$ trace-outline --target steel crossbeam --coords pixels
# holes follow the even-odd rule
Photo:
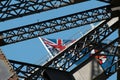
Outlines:
[[[32,80],[37,80],[39,76],[39,78],[40,80],[44,80],[44,79],[41,74],[42,74],[42,72],[46,69],[48,69],[46,67],[42,67],[40,66],[27,63],[21,62],[10,60],[9,60],[12,65],[14,69],[17,73],[19,77],[19,79]],[[115,55],[118,54],[118,49],[119,45],[118,42],[120,39],[120,38],[118,38],[108,44],[103,46],[102,44],[102,48],[96,53],[96,55],[100,55],[98,53],[102,52],[100,51],[104,51],[108,50],[109,52],[106,54],[106,53],[102,55],[109,55],[114,54],[113,56],[117,56]],[[104,71],[106,75],[107,76],[104,76],[106,79],[111,75],[115,73],[116,71],[120,69],[120,65],[118,65],[118,61],[120,61],[120,60],[115,60],[117,59],[113,58],[113,63],[112,61],[111,66],[107,66],[105,70]],[[39,71],[40,75],[36,74],[37,77],[36,79],[36,77],[32,78],[30,78],[28,79],[27,77],[32,74],[35,74],[34,71],[34,69],[38,70],[39,69],[42,71]],[[90,58],[86,60],[88,61],[84,61],[82,64],[85,62],[86,64],[86,62],[91,60],[92,59],[94,58],[91,58],[95,56],[90,56],[92,57],[88,57]],[[95,80],[97,80],[102,76],[97,76],[99,77],[95,78]],[[79,67],[83,65],[80,64],[76,67],[78,67],[81,68]],[[69,72],[71,73],[71,74],[75,71],[73,70]]]
[[[0,10],[3,6],[4,7],[8,5],[10,5],[11,1],[12,0],[1,0],[0,3]]]
[[[119,55],[120,50],[119,45],[120,47],[120,38],[118,38],[114,40],[106,45],[102,45],[102,42],[110,35],[114,32],[119,29],[119,19],[112,18],[118,16],[119,16],[119,0],[97,0],[104,2],[112,4],[110,5],[101,7],[85,11],[72,14],[66,16],[60,17],[53,19],[23,26],[16,28],[3,31],[0,32],[0,46],[4,46],[5,45],[14,43],[30,39],[40,36],[46,35],[62,31],[67,30],[78,27],[88,24],[104,20],[99,26],[90,31],[81,38],[77,40],[70,45],[56,56],[53,59],[42,66],[21,62],[10,60],[10,62],[12,65],[14,69],[20,78],[20,79],[31,80],[37,80],[38,78],[41,80],[45,80],[41,74],[47,69],[51,69],[53,68],[59,70],[68,71],[71,66],[77,62],[81,61],[77,67],[83,66],[89,62],[95,56],[91,56],[86,59],[87,60],[82,61],[82,59],[94,49],[99,47],[99,51],[94,55],[100,55],[113,56],[113,59],[111,65],[107,66],[104,70],[105,77],[106,79],[110,76],[116,72],[118,73],[118,80],[119,80],[120,66],[120,53]],[[0,3],[0,10],[1,8],[0,15],[0,22],[25,16],[37,13],[54,9],[70,5],[75,4],[86,1],[89,1],[87,0],[1,0]],[[96,80],[100,80],[103,75],[101,74],[94,79]],[[98,54],[102,51],[109,51],[105,54]],[[70,73],[74,70],[70,71]]]
[[[96,22],[110,18],[111,14],[110,6],[104,6],[102,7],[101,7],[85,11],[76,13],[74,14],[69,15],[53,19],[45,21],[32,24],[16,28],[3,31],[0,32],[0,43],[1,41],[0,46],[1,46],[14,43],[26,40],[33,38],[34,38],[45,35],[62,31],[67,30],[78,27],[88,24]]]
[[[80,64],[74,69],[71,71],[69,72],[72,74],[77,71],[77,70],[81,68],[85,65],[90,61],[93,59],[95,59],[93,58],[97,55],[103,55],[110,56],[111,55],[113,57],[111,61],[111,63],[108,63],[112,65],[106,65],[104,69],[104,72],[95,78],[94,80],[99,80],[103,78],[103,74],[105,74],[104,77],[104,79],[106,79],[116,72],[116,71],[120,69],[120,65],[118,65],[118,63],[120,60],[120,59],[117,58],[120,56],[120,55],[117,54],[119,54],[118,49],[119,51],[119,44],[120,38],[119,37],[117,38],[109,43],[107,43],[109,44],[104,46],[102,45],[100,50],[92,56],[88,57],[85,61]],[[104,53],[105,54],[100,54],[101,51],[109,51]],[[109,59],[108,60],[109,62]]]
[[[11,60],[9,60],[12,65],[14,69],[17,73],[20,78],[20,79],[24,79],[28,77],[29,75],[34,73],[33,70],[35,69],[39,69],[42,71],[38,72],[41,74],[43,71],[44,69],[45,71],[46,67],[42,67],[37,65],[30,64],[22,62],[15,61]],[[106,45],[103,47],[102,48],[98,53],[101,51],[103,51],[105,49],[106,50],[110,50],[110,51],[107,55],[111,54],[109,55],[114,54],[115,55],[118,51],[118,45],[119,47],[118,40],[120,40],[118,37],[117,39],[116,39],[107,45]],[[112,66],[109,66],[105,69],[106,77],[107,78],[111,75],[115,73],[116,71],[120,69],[120,66],[118,66],[118,62],[119,60],[116,61],[115,59],[114,62],[110,65]],[[38,76],[40,77],[41,76],[41,80],[44,80],[44,77],[43,79],[41,75]],[[25,80],[29,80],[31,79],[27,79]],[[36,79],[38,78],[33,78]],[[113,69],[114,67],[114,71]]]
[[[113,24],[112,26],[108,25],[108,22],[110,21],[106,21],[104,22],[94,29],[81,38],[79,39],[70,46],[61,52],[60,51],[59,55],[52,60],[46,64],[44,65],[46,66],[55,67],[53,68],[65,70],[69,69],[69,67],[70,67],[76,62],[85,54],[90,52],[94,47],[95,46],[98,46],[97,43],[100,43],[107,37],[117,29],[119,27],[117,26],[119,22],[117,22],[119,21],[115,22],[114,28],[116,26],[117,28],[113,29],[112,30]],[[82,42],[80,41],[85,42],[81,45],[79,45],[79,42]],[[87,48],[90,50],[81,51],[85,49],[86,49]],[[92,45],[93,45],[94,45],[93,47]]]
[[[117,24],[120,22],[117,22],[118,20],[115,22],[115,25],[112,24],[112,25],[110,24],[109,26],[109,21],[105,21],[93,30],[86,34],[86,35],[79,39],[64,50],[63,51],[58,54],[60,55],[58,55],[50,61],[43,66],[46,66],[53,67],[53,68],[61,70],[65,70],[65,71],[67,70],[76,62],[86,54],[90,52],[93,48],[95,48],[94,46],[99,46],[98,45],[94,43],[101,43],[102,41],[103,40],[117,29],[118,28]],[[39,68],[37,72],[36,70],[33,75],[30,76],[28,80],[32,78],[37,74],[39,74],[40,70],[39,72]],[[113,25],[115,27],[116,25],[116,28],[113,29]],[[85,42],[82,44],[81,46],[81,42]],[[91,45],[95,45],[93,46],[89,46]],[[87,50],[84,49],[88,48],[87,49]]]
[[[40,73],[42,73],[42,71],[44,71],[45,69],[49,69],[47,67],[39,66],[40,65],[30,64],[31,63],[19,62],[19,61],[9,60],[10,63],[11,63],[12,66],[13,66],[13,68],[16,72],[19,77],[19,79],[26,79],[28,76],[34,73],[33,70],[35,70],[35,69],[40,69],[41,71]],[[50,69],[50,68],[49,68]],[[39,76],[40,76],[40,75]]]
[[[85,1],[88,1],[86,0],[15,0],[17,1],[11,0],[4,0],[6,1],[1,1],[0,4],[0,10],[1,8],[0,15],[0,21],[3,21],[16,18],[24,16],[33,14],[49,10],[54,9],[61,7],[62,7],[78,3]]]
[[[111,65],[107,67],[106,68],[104,71],[104,73],[107,75],[103,77],[107,78],[106,79],[112,75],[119,70],[120,70],[120,64],[119,66],[120,59],[118,57],[120,57],[119,52],[119,44],[120,38],[118,38],[116,39],[107,46],[104,50],[109,49],[109,51],[108,55],[111,54],[113,54],[113,59]],[[100,79],[102,74],[95,79],[95,80],[99,80]],[[116,57],[117,54],[117,58]],[[114,45],[114,46],[113,47],[113,45]]]
[[[110,0],[99,0],[97,1],[107,2],[105,3],[110,3],[112,1]]]

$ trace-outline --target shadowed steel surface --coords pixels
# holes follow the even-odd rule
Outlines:
[[[103,47],[96,53],[96,55],[100,55],[99,53],[102,51],[106,50],[110,51],[108,53],[104,54],[101,55],[105,55],[107,56],[112,55],[113,57],[111,65],[108,65],[104,68],[102,73],[97,76],[93,79],[90,80],[99,80],[103,79],[104,80],[111,76],[113,74],[120,69],[120,65],[119,67],[118,63],[120,60],[118,59],[116,60],[117,57],[120,56],[118,52],[119,48],[118,47],[119,44],[118,43],[120,39],[120,38],[117,38],[111,42],[107,45],[103,46],[105,47],[101,46]],[[74,69],[70,72],[70,73],[74,75],[74,74],[78,73],[80,69],[84,68],[89,62],[95,58],[96,57],[92,56],[90,57],[84,61],[84,62],[80,64]],[[80,76],[82,74],[76,74]],[[89,77],[90,75],[87,76]],[[92,75],[91,76],[95,76],[93,75]]]
[[[108,3],[111,3],[111,0],[97,0],[100,1]]]
[[[43,80],[45,80],[43,79],[45,78],[40,78],[40,75],[42,77],[41,74],[42,72],[45,71],[43,70],[47,68],[43,67],[40,66],[27,63],[21,62],[10,60],[9,60],[11,63],[14,69],[17,73],[21,79],[23,79],[27,77],[28,77],[28,75],[32,74],[36,74],[33,72],[35,68],[37,70],[38,69],[42,70],[38,72],[41,73],[38,75],[36,75],[36,76]],[[111,63],[111,66],[106,67],[106,70],[104,71],[106,75],[105,78],[107,78],[111,75],[115,73],[116,71],[120,69],[120,66],[118,66],[118,62],[119,60],[116,61],[116,59],[112,65]],[[117,53],[118,49],[118,42],[120,39],[118,38],[116,39],[107,45],[106,45],[99,51],[105,50],[103,49],[107,49],[110,50],[114,48],[116,50],[114,51],[115,50],[111,50],[113,51],[106,55],[113,54],[115,55]],[[84,62],[88,62],[92,60],[94,58],[92,57],[88,58],[90,59],[86,59],[88,60]],[[75,69],[71,71],[71,74],[73,74],[78,70]],[[37,78],[33,78],[29,79],[25,79],[28,80],[39,79]],[[77,66],[79,67],[80,69],[82,65],[81,64]],[[100,76],[96,77],[96,80],[100,79],[101,78],[97,78]],[[22,74],[24,75],[21,75]]]
[[[75,80],[93,80],[94,79],[102,73],[103,73],[104,70],[103,70],[101,66],[97,61],[98,60],[94,59],[90,61],[85,65],[74,73],[73,74],[74,78],[75,76]]]
[[[28,15],[29,15],[45,11],[54,9],[70,5],[86,1],[88,0],[3,0],[5,1],[1,1],[0,4],[0,10],[1,8],[0,15],[0,21],[3,21],[16,18],[21,17]]]
[[[44,66],[48,67],[52,67],[56,69],[67,71],[74,63],[80,60],[88,53],[97,46],[101,44],[107,37],[117,30],[118,30],[119,26],[118,26],[120,22],[116,21],[115,24],[110,18],[114,17],[118,17],[120,14],[120,4],[119,0],[98,0],[109,3],[111,2],[110,6],[105,6],[94,9],[89,10],[73,14],[66,16],[61,17],[45,21],[32,24],[4,31],[0,31],[0,46],[1,46],[18,42],[34,38],[40,36],[47,35],[52,33],[59,32],[64,30],[68,30],[74,28],[88,24],[96,22],[103,20],[107,20],[104,22],[81,38],[76,41],[63,51],[59,53],[56,57],[49,62],[44,65]],[[0,17],[0,21],[2,21],[16,18],[28,15],[57,8],[77,3],[84,1],[85,0],[69,0],[55,1],[51,0],[51,1],[46,0],[42,0],[40,3],[39,0],[1,0],[0,3],[0,10],[1,8]],[[35,80],[39,78],[42,80],[44,80],[42,75],[43,69],[40,68],[42,67],[36,67],[28,63],[26,69],[25,66],[27,65],[21,62],[14,62],[13,60],[12,65],[19,75],[19,71],[20,73],[20,77],[23,77],[27,79],[25,80]],[[119,64],[120,60],[119,61],[118,57],[116,61],[115,57],[120,55],[116,53],[120,52],[119,51],[118,48],[120,40],[119,38],[113,41],[106,46],[107,45],[100,47],[100,51],[108,49],[110,53],[104,55],[109,55],[113,56],[112,62],[111,66],[107,66],[107,69],[104,69],[104,74],[106,74],[107,75],[103,78],[107,78],[116,72],[120,70],[120,68]],[[92,57],[89,57],[88,59],[81,63],[80,64],[79,68],[83,67],[83,65],[92,60]],[[100,75],[94,79],[96,80],[102,79],[103,74]],[[82,45],[81,44],[80,46],[81,42],[85,42]],[[41,11],[37,10],[40,9]],[[119,79],[119,74],[118,77]]]
[[[69,15],[53,19],[45,21],[32,24],[16,28],[3,31],[0,32],[1,37],[0,38],[0,42],[3,42],[0,45],[0,46],[14,43],[30,39],[35,38],[37,37],[46,35],[62,31],[67,30],[74,28],[75,28],[88,24],[100,21],[107,19],[111,17],[111,10],[108,8],[111,6],[105,6],[101,7],[85,11],[76,13],[74,14]]]
[[[112,24],[108,24],[109,22],[113,20],[114,19],[110,19],[110,20],[105,21],[102,23],[97,27],[89,32],[81,38],[77,40],[72,44],[64,50],[61,52],[54,58],[45,64],[44,66],[47,66],[52,67],[56,69],[63,70],[67,71],[74,63],[81,59],[84,55],[88,53],[96,46],[99,46],[96,44],[94,44],[94,42],[99,43],[103,42],[102,41],[116,30],[118,26],[116,26],[118,23],[118,19]],[[39,74],[40,70],[38,68],[38,70],[34,72],[34,74],[29,77],[28,76],[28,80],[34,78],[36,74],[37,75],[41,75]],[[111,29],[115,26],[117,27],[115,29]],[[80,46],[81,42],[85,42],[82,45],[81,44]],[[88,50],[84,50],[85,48],[88,48]],[[91,46],[88,45],[95,45],[91,47]],[[93,38],[92,36],[97,36]],[[83,53],[83,49],[84,51]]]

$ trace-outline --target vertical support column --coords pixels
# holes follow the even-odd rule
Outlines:
[[[6,44],[3,39],[3,35],[1,33],[0,36],[0,46],[2,46]]]
[[[117,80],[120,80],[120,68],[117,72]],[[119,38],[120,36],[120,24],[119,24],[118,33]],[[120,40],[119,43],[119,52],[118,52],[120,55]],[[118,63],[118,67],[120,64],[120,60]],[[120,23],[120,18],[120,15],[119,17],[119,21]],[[120,57],[117,58],[120,59]]]
[[[111,9],[112,11],[112,17],[119,17],[119,22],[118,27],[119,25],[118,30],[118,35],[120,38],[120,0],[111,0],[111,4],[113,8]],[[120,80],[120,70],[118,70],[117,73],[117,80]],[[118,52],[120,55],[120,40],[119,43],[119,52]],[[118,63],[118,67],[120,64],[120,60]],[[120,57],[117,58],[120,59]]]

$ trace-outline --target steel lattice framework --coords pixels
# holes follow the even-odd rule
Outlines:
[[[79,39],[67,48],[61,52],[58,54],[60,55],[58,55],[50,61],[45,64],[44,66],[48,67],[52,67],[56,69],[62,70],[66,70],[65,71],[69,69],[73,64],[82,58],[85,54],[90,53],[91,50],[95,48],[96,45],[97,46],[100,44],[94,44],[96,43],[100,43],[107,37],[116,30],[119,26],[117,26],[120,23],[118,21],[113,24],[116,24],[111,26],[106,24],[110,21],[108,20],[109,21],[105,21],[102,23],[97,27],[93,30],[86,34],[86,35]],[[36,70],[38,71],[34,72],[34,74],[30,76],[28,80],[32,78],[35,78],[33,77],[37,74],[40,75],[40,70]],[[85,42],[82,44],[81,46],[81,42]],[[116,27],[117,28],[112,28],[114,27],[116,26]],[[90,46],[90,45],[94,45],[94,46]],[[84,53],[83,51],[84,49]]]
[[[24,79],[27,78],[30,74],[34,74],[32,72],[35,70],[33,69],[38,69],[38,67],[41,71],[39,73],[46,69],[46,67],[42,67],[37,65],[30,64],[22,62],[15,61],[11,60],[9,60],[11,64],[12,64],[14,69],[22,80],[23,77]],[[119,43],[120,38],[118,38],[116,39],[107,45],[103,46],[99,52],[97,54],[100,55],[101,54],[98,54],[99,53],[103,50],[104,50],[112,51],[106,54],[102,54],[104,55],[108,55],[107,56],[111,55],[115,55],[118,56],[119,55],[120,56],[118,53],[119,46],[118,42]],[[117,60],[117,61],[113,59],[113,64],[112,62],[111,66],[107,66],[105,70],[106,75],[106,79],[111,75],[115,73],[116,71],[120,69],[120,65],[119,67],[118,63],[120,60]],[[93,59],[94,56],[90,56],[92,57],[88,57],[90,58],[85,61],[86,62],[90,60]],[[29,80],[38,79],[34,77],[35,78],[29,78],[25,80]],[[41,74],[40,74],[38,75],[36,76],[39,77],[40,77]],[[70,73],[71,73],[74,71],[72,70]],[[44,79],[42,77],[41,75],[41,79]],[[81,65],[80,63],[80,66],[77,67],[80,67]],[[98,76],[96,79],[99,78]],[[83,63],[84,63],[83,61],[82,65]]]
[[[66,16],[61,17],[50,20],[45,21],[32,24],[16,28],[8,30],[7,30],[0,32],[1,37],[0,41],[3,43],[1,44],[0,45],[4,45],[18,42],[29,39],[38,37],[39,36],[47,35],[52,33],[59,32],[61,31],[70,29],[82,26],[88,24],[100,21],[105,20],[111,17],[111,11],[110,6],[103,6],[105,7],[101,7],[85,11],[73,14]]]
[[[15,61],[13,60],[9,60],[11,64],[12,65],[14,70],[15,70],[18,75],[20,79],[25,79],[26,78],[31,74],[33,73],[31,72],[37,68],[41,69],[42,72],[43,70],[47,68],[43,67],[42,67],[38,65],[30,64],[22,62]]]
[[[119,47],[120,39],[119,37],[106,45],[102,45],[102,42],[109,36],[114,32],[119,29],[120,23],[119,17],[120,19],[119,12],[119,7],[115,7],[113,6],[119,6],[119,2],[117,5],[114,5],[114,4],[101,7],[76,13],[61,17],[45,21],[39,22],[16,28],[3,31],[0,32],[0,46],[2,46],[26,40],[38,37],[38,36],[42,36],[70,29],[79,27],[84,25],[101,21],[103,21],[101,24],[89,32],[85,34],[82,38],[80,38],[70,45],[64,50],[62,51],[55,57],[50,61],[43,66],[40,66],[32,64],[10,60],[11,63],[14,69],[17,73],[18,75],[21,79],[30,80],[36,80],[40,77],[40,80],[44,80],[43,76],[41,74],[46,68],[51,67],[58,70],[69,71],[69,68],[74,64],[80,60],[91,51],[91,50],[96,48],[96,46],[101,45],[100,50],[97,54],[97,55],[101,55],[98,53],[104,50],[112,51],[103,55],[111,56],[115,57],[116,55],[118,57],[117,61],[113,58],[111,66],[107,66],[107,69],[103,70],[106,75],[106,79],[113,74],[118,71],[120,71],[120,58],[119,60],[120,54],[119,56],[120,49]],[[0,3],[0,10],[1,8],[0,15],[0,21],[3,21],[12,19],[20,17],[37,13],[66,6],[82,2],[85,0],[55,0],[57,1],[51,0],[15,0],[17,1],[9,0],[1,0]],[[79,66],[81,66],[91,60],[94,56],[87,58],[84,62],[81,62]],[[111,20],[112,20],[114,16],[116,18],[117,15],[117,21],[114,20],[114,23],[110,24],[109,24]],[[111,0],[98,0],[104,2],[111,3]],[[96,80],[101,78],[102,73],[100,76],[96,77]],[[112,0],[113,2],[119,0]],[[73,69],[69,72],[72,73]],[[114,14],[115,11],[115,16]],[[82,44],[80,43],[83,42]]]
[[[1,1],[0,4],[0,10],[1,8],[0,15],[0,21],[2,21],[16,18],[24,16],[33,14],[49,10],[54,9],[61,7],[70,5],[78,3],[85,1],[88,1],[86,0],[15,0],[17,1],[9,0],[3,0],[5,1]]]
[[[102,55],[110,56],[114,56],[112,60],[112,62],[110,66],[107,66],[102,74],[94,79],[94,80],[98,80],[102,78],[101,77],[105,72],[105,76],[104,76],[106,79],[120,69],[120,65],[118,64],[120,60],[120,59],[116,60],[115,57],[118,56],[116,57],[120,56],[119,51],[119,44],[120,38],[117,38],[111,42],[107,45],[102,46],[104,45],[100,46],[103,47],[93,56],[92,56],[87,59],[85,60],[87,61],[85,61],[78,66],[76,67],[83,67],[81,66],[85,65],[94,58],[95,55]],[[110,51],[104,54],[98,54],[102,51]],[[74,68],[71,72],[72,74],[74,72]]]
[[[59,69],[66,70],[77,61],[84,55],[82,54],[88,53],[93,49],[94,49],[95,43],[101,43],[102,39],[103,40],[117,29],[116,27],[116,29],[112,29],[113,26],[109,27],[106,23],[106,21],[104,22],[96,28],[83,37],[78,40],[73,44],[62,52],[60,53],[61,54],[46,64],[45,66],[49,66],[48,65],[53,67],[57,69],[57,68]],[[82,50],[86,48],[89,47],[87,48],[91,50],[85,50],[84,53],[82,53]],[[84,42],[80,47],[80,44],[78,43],[82,42],[80,41]],[[90,45],[94,45],[93,47],[89,46]],[[69,56],[72,54],[72,55],[70,58]],[[63,59],[64,57],[64,61]]]

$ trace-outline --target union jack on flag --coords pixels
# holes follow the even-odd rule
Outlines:
[[[69,44],[73,42],[75,40],[69,40],[57,39],[53,39],[41,38],[41,39],[46,46],[53,56],[54,56],[59,52],[66,48]]]
[[[51,39],[45,38],[41,38],[41,41],[42,39],[44,46],[45,44],[46,49],[48,49],[48,52],[53,56],[54,56],[59,52],[63,50],[70,44],[74,42],[76,40],[70,40],[56,39]],[[96,56],[95,58],[99,60],[97,61],[101,64],[102,64],[106,61],[107,57],[105,56]],[[95,54],[96,52],[96,51],[94,48],[91,52],[91,54]]]

